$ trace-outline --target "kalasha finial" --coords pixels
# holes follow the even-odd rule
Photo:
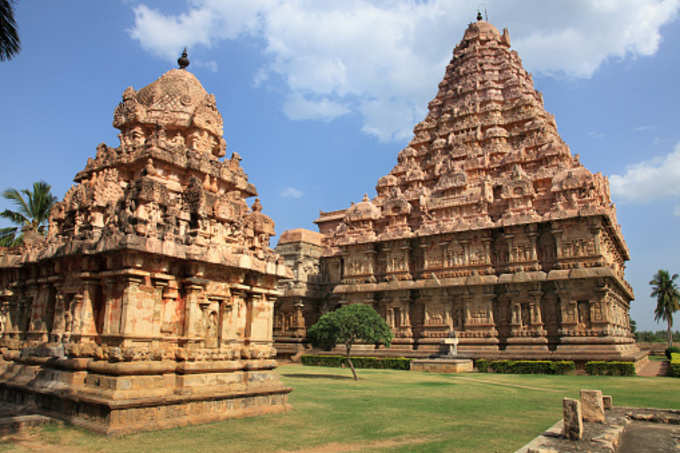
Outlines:
[[[180,69],[184,69],[189,66],[190,62],[188,58],[187,50],[185,47],[180,58],[178,58],[177,62],[179,66]]]
[[[482,14],[480,10],[478,10],[477,15],[477,21],[482,21],[483,19],[483,18]]]

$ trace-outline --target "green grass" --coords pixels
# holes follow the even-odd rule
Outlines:
[[[37,445],[47,451],[136,453],[145,452],[202,452],[221,451],[266,452],[293,451],[315,448],[318,452],[346,451],[434,452],[443,451],[507,452],[519,448],[561,417],[561,401],[564,396],[577,397],[581,388],[599,389],[613,396],[615,405],[646,407],[680,408],[680,379],[667,378],[477,374],[473,373],[450,375],[388,370],[359,370],[359,382],[352,381],[350,370],[289,365],[279,368],[283,381],[295,390],[289,395],[293,409],[286,414],[231,420],[212,424],[108,438],[71,427],[46,427],[34,432],[29,442],[0,443],[0,451],[28,451]]]

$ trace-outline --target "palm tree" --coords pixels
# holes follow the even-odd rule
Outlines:
[[[20,40],[18,34],[12,5],[15,0],[0,0],[0,61],[10,60],[20,51]]]
[[[657,303],[654,313],[656,321],[663,320],[667,322],[667,329],[668,347],[672,347],[672,333],[673,313],[680,308],[680,291],[675,281],[678,277],[678,273],[670,276],[668,271],[659,269],[650,282],[652,289],[651,297],[656,297]]]
[[[22,244],[22,235],[17,236],[20,227],[22,233],[30,231],[45,235],[47,232],[47,222],[50,211],[57,199],[50,192],[51,186],[43,181],[33,183],[33,191],[26,189],[19,191],[15,189],[8,189],[3,192],[3,197],[14,202],[18,209],[15,211],[7,209],[0,213],[0,217],[7,219],[19,226],[15,227],[0,228],[0,245],[5,246],[12,246]]]

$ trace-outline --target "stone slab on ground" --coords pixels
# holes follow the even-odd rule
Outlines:
[[[442,373],[452,373],[469,372],[473,371],[473,361],[469,359],[417,359],[411,361],[410,370],[415,371],[422,371]]]
[[[20,406],[10,403],[2,402],[0,405],[0,435],[5,435],[19,432],[26,428],[51,423],[62,423],[61,421],[50,417],[35,413],[29,408],[24,406]]]
[[[18,432],[26,428],[55,423],[56,424],[63,424],[60,420],[42,415],[36,414],[31,414],[29,415],[22,415],[0,418],[0,435],[4,435]]]
[[[561,420],[527,444],[514,453],[549,452],[572,453],[584,452],[599,453],[610,453],[615,451],[621,453],[657,453],[675,451],[680,451],[680,410],[614,407],[606,412],[605,423],[583,422],[583,435],[581,440],[573,441],[562,436],[563,428],[563,421]]]

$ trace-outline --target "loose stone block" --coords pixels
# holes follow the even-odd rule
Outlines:
[[[577,400],[569,398],[563,398],[563,435],[572,440],[581,440],[583,433],[583,428],[581,407],[581,403]]]
[[[603,395],[603,406],[605,410],[611,410],[613,407],[613,401],[612,396],[608,395]]]
[[[580,399],[583,416],[583,420],[590,422],[604,423],[605,419],[603,401],[602,392],[599,390],[588,390],[582,389],[580,392]]]

